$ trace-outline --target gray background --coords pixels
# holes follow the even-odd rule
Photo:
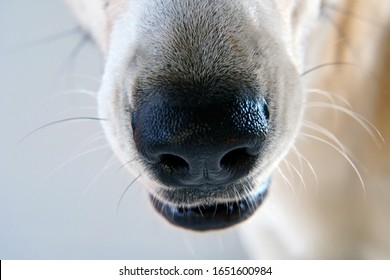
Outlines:
[[[99,87],[99,81],[103,67],[103,61],[92,43],[85,41],[80,49],[83,35],[79,32],[61,33],[78,26],[61,0],[0,0],[0,123],[1,127],[0,164],[0,259],[173,259],[247,259],[234,230],[212,234],[197,234],[173,228],[154,213],[141,186],[136,184],[127,191],[117,212],[117,203],[132,178],[115,159],[102,134],[100,124],[95,121],[68,122],[47,127],[34,133],[19,143],[24,136],[44,124],[71,117],[96,116],[96,103],[94,97],[83,92],[88,91],[93,95]]]

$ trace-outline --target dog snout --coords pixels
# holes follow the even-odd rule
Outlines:
[[[247,175],[253,168],[259,156],[268,131],[269,112],[267,103],[264,98],[257,99],[247,98],[236,99],[226,102],[208,102],[204,104],[182,104],[158,102],[149,102],[137,108],[132,114],[133,137],[138,152],[150,171],[157,180],[168,186],[189,187],[218,187],[230,184]]]

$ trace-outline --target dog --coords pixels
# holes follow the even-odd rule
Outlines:
[[[389,147],[381,140],[390,137],[388,79],[390,57],[388,52],[390,7],[386,1],[348,0],[341,1],[301,0],[246,0],[242,1],[212,0],[66,0],[84,29],[93,39],[105,58],[106,66],[98,96],[99,112],[107,139],[120,160],[148,190],[153,207],[169,222],[179,227],[199,231],[206,231],[229,228],[237,224],[253,258],[390,258],[390,222],[383,217],[390,214]],[[370,169],[365,177],[360,161]]]

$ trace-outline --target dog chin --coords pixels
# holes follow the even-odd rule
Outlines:
[[[259,207],[261,205],[267,194],[270,181],[270,176],[249,194],[230,201],[225,200],[221,201],[217,200],[211,201],[209,200],[203,203],[179,205],[169,202],[165,199],[158,198],[156,195],[150,194],[150,198],[153,205],[157,212],[163,216],[169,223],[182,228],[197,231],[206,231],[224,229],[233,226],[242,222],[249,218]]]

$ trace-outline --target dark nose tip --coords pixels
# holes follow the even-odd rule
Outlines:
[[[269,113],[266,101],[262,98],[257,100],[249,99],[244,99],[221,103],[193,106],[186,104],[178,106],[149,103],[139,107],[132,114],[133,137],[138,151],[150,170],[156,178],[166,185],[175,186],[197,186],[230,184],[248,174],[253,167],[260,152],[268,131],[268,125]]]

